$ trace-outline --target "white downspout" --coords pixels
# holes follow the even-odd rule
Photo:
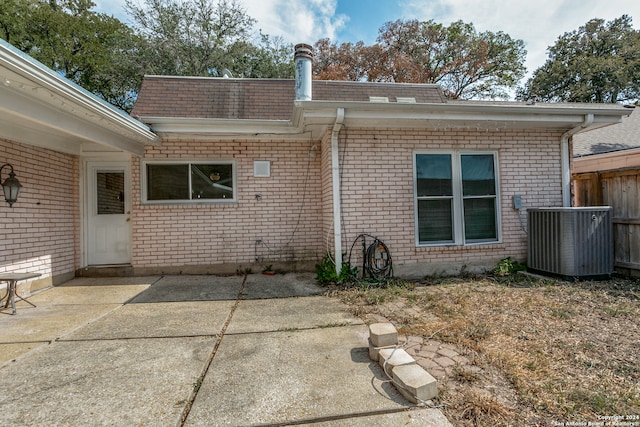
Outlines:
[[[334,240],[335,262],[336,274],[339,276],[341,272],[343,260],[342,257],[342,241],[341,218],[341,205],[340,182],[340,170],[339,159],[338,138],[344,119],[344,108],[338,108],[336,112],[336,116],[331,135],[331,151],[332,173],[333,216],[334,232]]]
[[[561,153],[562,175],[562,191],[563,207],[571,207],[571,174],[570,167],[569,144],[570,137],[583,130],[593,123],[594,119],[594,114],[586,114],[585,117],[584,122],[578,126],[571,129],[563,134],[561,138]]]

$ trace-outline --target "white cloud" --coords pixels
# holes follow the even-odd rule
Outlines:
[[[609,21],[626,14],[636,17],[635,28],[640,24],[640,0],[539,0],[528,1],[500,0],[484,0],[480,2],[476,0],[405,0],[401,11],[406,16],[422,20],[432,19],[447,25],[454,21],[472,22],[478,31],[503,31],[513,38],[525,40],[528,53],[526,64],[529,74],[542,65],[547,60],[547,48],[553,45],[559,36],[577,29],[593,18],[601,18]]]
[[[640,0],[634,0],[417,0],[397,0],[400,6],[392,15],[379,17],[380,22],[370,23],[376,29],[384,22],[399,19],[433,20],[447,25],[456,20],[473,23],[478,31],[502,31],[514,38],[524,40],[528,52],[526,64],[529,74],[542,65],[547,60],[547,49],[564,33],[576,30],[590,20],[597,17],[609,21],[626,14],[636,18],[635,27],[640,27]],[[238,0],[250,16],[257,20],[256,29],[272,36],[281,36],[286,42],[293,43],[305,42],[312,44],[320,38],[328,37],[332,40],[338,40],[340,31],[349,26],[349,16],[337,14],[337,0]],[[111,14],[124,21],[129,22],[123,6],[125,0],[94,0],[100,12]],[[364,8],[375,7],[370,0],[338,0],[344,2],[361,4]],[[359,40],[341,40],[355,42]]]
[[[243,0],[242,3],[245,7],[249,16],[258,20],[257,26],[264,33],[274,36],[281,36],[285,41],[293,43],[304,42],[312,44],[320,38],[327,37],[334,39],[337,32],[347,23],[348,16],[336,14],[337,0],[312,0],[303,2],[286,0]]]
[[[104,13],[108,15],[113,16],[124,22],[128,22],[128,17],[124,10],[124,6],[125,0],[92,0],[96,5],[95,9],[100,13]]]
[[[337,5],[337,0],[310,0],[302,1],[280,0],[239,0],[239,4],[245,9],[248,15],[257,20],[256,30],[260,29],[264,33],[273,36],[280,36],[287,42],[293,43],[304,42],[312,44],[320,38],[328,37],[332,39],[336,39],[336,34],[345,26],[349,18],[345,15],[336,13]],[[125,0],[94,0],[97,11],[115,16],[124,22],[131,23],[124,10]],[[134,0],[134,3],[142,3],[142,0]]]

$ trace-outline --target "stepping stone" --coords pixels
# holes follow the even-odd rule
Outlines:
[[[393,371],[393,380],[396,387],[405,398],[413,403],[418,403],[432,399],[437,396],[437,382],[435,378],[418,365],[405,365],[395,367]]]
[[[368,339],[369,347],[369,356],[372,361],[378,362],[379,360],[379,352],[380,348],[374,346],[371,340],[371,338]]]
[[[398,334],[396,328],[390,323],[374,323],[369,326],[370,339],[374,347],[384,347],[393,346],[398,344]]]
[[[385,369],[389,376],[392,376],[393,370],[397,367],[405,365],[415,365],[416,361],[403,349],[397,348],[385,348],[379,350],[379,364]]]

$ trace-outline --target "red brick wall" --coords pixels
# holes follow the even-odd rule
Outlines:
[[[369,233],[380,237],[392,252],[396,273],[437,273],[464,265],[489,264],[508,256],[524,259],[526,255],[526,237],[517,214],[511,207],[511,195],[521,195],[524,207],[561,206],[560,157],[560,133],[516,131],[501,132],[436,130],[432,131],[408,131],[392,129],[373,132],[367,130],[344,128],[340,134],[343,248],[346,253],[359,233]],[[327,250],[333,251],[330,133],[321,141],[300,140],[296,141],[164,141],[161,147],[147,147],[144,160],[232,160],[236,162],[237,202],[229,204],[140,204],[141,158],[132,157],[132,263],[135,268],[229,264],[300,260],[318,261]],[[80,241],[79,158],[44,149],[0,140],[0,163],[10,162],[23,186],[18,202],[11,208],[0,200],[4,221],[0,222],[0,271],[35,271],[43,274],[43,280],[56,283],[70,278],[79,266]],[[413,191],[413,152],[422,149],[452,149],[494,150],[498,152],[502,222],[502,243],[471,246],[416,247]],[[253,176],[253,160],[271,160],[271,178],[257,178]],[[524,210],[520,219],[526,223]]]
[[[518,214],[512,207],[512,195],[522,195],[523,207],[561,206],[560,153],[560,133],[519,131],[499,132],[450,130],[410,131],[393,129],[371,132],[365,129],[344,128],[340,135],[343,236],[343,251],[348,251],[357,235],[361,233],[369,233],[382,239],[392,252],[395,272],[409,275],[442,273],[482,264],[489,266],[501,259],[509,256],[522,260],[526,260],[526,235],[522,229]],[[414,150],[453,149],[464,150],[494,150],[498,152],[502,222],[502,243],[462,246],[417,247],[415,235],[413,156]],[[325,191],[324,205],[330,212],[331,202]],[[521,216],[522,223],[526,225],[526,215],[523,209]],[[323,153],[323,161],[331,161],[327,153]],[[325,168],[323,178],[330,175],[330,171]],[[325,230],[328,219],[325,215]]]
[[[132,228],[133,232],[132,263],[134,268],[165,267],[246,263],[261,262],[265,263],[298,260],[316,260],[322,251],[320,156],[318,145],[307,140],[262,142],[239,140],[217,142],[209,141],[164,141],[161,147],[148,147],[143,159],[134,158],[132,166],[133,197]],[[237,201],[232,203],[174,204],[142,204],[140,184],[141,160],[205,160],[220,161],[231,160],[236,162],[236,189]],[[253,160],[269,160],[271,164],[271,177],[254,177]]]
[[[17,201],[11,209],[1,196],[0,205],[0,272],[37,272],[43,275],[32,289],[45,285],[60,283],[72,278],[79,263],[79,163],[76,157],[37,147],[0,140],[0,164],[9,163],[13,165],[16,177],[23,185]],[[7,176],[8,170],[6,167],[1,178],[3,182]]]
[[[365,129],[343,128],[339,143],[342,201],[343,252],[348,252],[357,234],[367,233],[380,237],[390,249],[397,275],[448,273],[478,266],[489,267],[508,256],[522,260],[526,259],[525,209],[519,214],[512,207],[512,195],[521,195],[524,207],[561,206],[560,155],[560,132],[526,131],[401,130],[391,129],[373,132]],[[259,142],[242,140],[214,142],[190,141],[165,141],[161,147],[148,147],[144,160],[235,160],[237,169],[237,202],[230,204],[174,204],[146,205],[140,203],[140,159],[133,158],[133,267],[183,266],[251,263],[256,261],[319,260],[327,250],[333,252],[333,207],[331,173],[331,139],[328,131],[321,141],[281,141]],[[452,149],[497,151],[499,164],[502,238],[500,243],[462,246],[417,247],[415,238],[413,156],[415,150]],[[253,160],[271,160],[271,178],[253,178]]]

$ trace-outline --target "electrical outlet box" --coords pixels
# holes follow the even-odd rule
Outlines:
[[[522,196],[520,195],[515,195],[512,197],[513,207],[514,209],[518,210],[522,208]]]

